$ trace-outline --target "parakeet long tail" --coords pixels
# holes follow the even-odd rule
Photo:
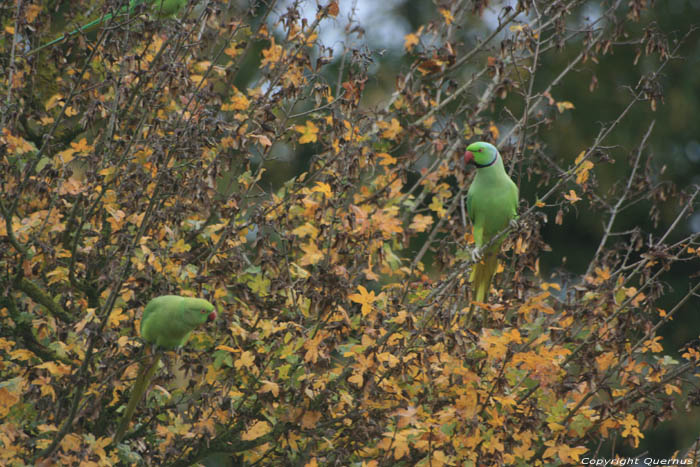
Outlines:
[[[490,289],[492,279],[497,269],[498,263],[497,252],[487,252],[482,260],[474,265],[470,277],[470,282],[472,282],[472,289],[474,292],[473,301],[484,302],[488,296]]]
[[[65,33],[61,36],[26,53],[26,57],[30,56],[46,48],[50,47],[67,39],[82,32],[87,31],[91,28],[103,22],[108,21],[112,18],[112,14],[107,14],[103,16],[103,17],[90,22],[68,33]]]
[[[101,17],[90,22],[70,32],[65,33],[61,36],[26,53],[25,57],[30,56],[44,49],[52,46],[80,33],[88,31],[92,28],[102,23],[110,21],[113,17],[113,14],[107,13]],[[125,13],[130,10],[132,10],[144,2],[146,0],[132,0],[129,5],[122,7],[117,14],[120,15]],[[150,4],[153,0],[149,0]]]
[[[133,386],[130,398],[119,425],[113,438],[113,443],[116,444],[120,442],[127,430],[130,422],[133,416],[134,411],[141,400],[158,366],[161,353],[157,353],[141,363],[138,374]]]

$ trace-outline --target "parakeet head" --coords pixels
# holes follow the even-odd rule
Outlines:
[[[199,325],[209,321],[213,321],[216,319],[217,315],[214,305],[206,300],[197,298],[185,298],[183,302],[183,318],[186,323],[193,325]]]
[[[485,142],[476,142],[468,146],[464,155],[464,160],[465,164],[473,163],[478,168],[488,167],[494,164],[498,158],[498,150],[492,144]]]

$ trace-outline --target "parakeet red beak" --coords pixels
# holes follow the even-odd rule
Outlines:
[[[465,164],[475,163],[474,162],[475,160],[472,152],[467,150],[464,155],[464,160]]]
[[[209,322],[213,321],[215,320],[217,316],[217,312],[215,311],[213,311],[208,315],[207,320]]]

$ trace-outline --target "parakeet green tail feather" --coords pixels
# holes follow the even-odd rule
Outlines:
[[[142,399],[160,361],[160,354],[157,353],[147,359],[153,363],[143,362],[140,367],[138,374],[133,386],[131,396],[118,427],[113,438],[114,444],[119,443],[125,434],[134,412],[138,404]]]
[[[473,266],[470,277],[470,282],[472,282],[472,289],[474,293],[472,300],[479,302],[485,302],[490,290],[492,278],[494,276],[498,266],[498,260],[496,252],[491,252],[486,254],[483,260]]]

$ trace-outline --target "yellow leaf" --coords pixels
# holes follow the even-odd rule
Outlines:
[[[76,153],[80,153],[84,155],[91,151],[93,148],[93,146],[87,144],[86,138],[83,138],[76,143],[72,142],[70,143],[72,148]]]
[[[323,193],[326,198],[331,198],[333,193],[331,188],[329,184],[322,182],[316,182],[316,185],[310,190],[313,192],[318,192]]]
[[[324,253],[319,249],[313,239],[310,239],[308,243],[302,245],[301,248],[305,253],[300,260],[301,266],[312,265],[318,263],[324,257]]]
[[[437,119],[433,116],[430,116],[430,117],[424,120],[423,122],[423,126],[427,129],[431,129],[433,126],[436,120]]]
[[[582,199],[579,197],[578,196],[574,190],[570,190],[569,194],[564,194],[564,198],[568,200],[571,204],[574,204]]]
[[[67,375],[71,373],[71,369],[69,366],[59,362],[46,362],[35,366],[35,368],[44,369],[48,370],[51,375],[58,376],[62,376]]]
[[[445,21],[449,26],[454,20],[454,18],[452,14],[449,10],[443,8],[439,10],[439,11],[445,20]]]
[[[60,443],[61,448],[65,451],[73,451],[77,452],[81,449],[82,441],[82,437],[72,433],[68,433]]]
[[[496,124],[491,123],[489,127],[489,132],[490,132],[493,139],[496,140],[499,138],[500,134],[499,129],[494,125]]]
[[[633,445],[635,448],[638,447],[639,439],[643,439],[644,436],[639,429],[639,423],[637,419],[633,415],[628,413],[625,418],[622,422],[624,429],[622,433],[623,437],[633,437]]]
[[[263,380],[263,383],[261,387],[258,391],[258,393],[266,393],[271,392],[276,398],[279,394],[279,385],[273,382],[265,380]]]
[[[241,51],[242,50],[235,46],[236,45],[232,45],[227,48],[224,51],[225,54],[232,58],[234,58],[240,54]]]
[[[18,349],[10,352],[9,355],[11,359],[16,360],[22,361],[26,361],[34,357],[34,353],[28,350],[24,349]]]
[[[257,421],[247,430],[241,435],[241,440],[248,441],[253,440],[265,435],[271,431],[271,427],[269,423],[264,421]]]
[[[404,47],[409,53],[419,42],[419,36],[413,33],[410,33],[405,36],[404,41]]]
[[[377,156],[381,159],[379,163],[380,165],[385,166],[392,165],[396,163],[397,161],[398,160],[387,153],[383,152],[382,153],[378,153]]]
[[[115,307],[109,317],[108,321],[108,325],[112,327],[122,327],[121,323],[128,320],[130,316],[123,314],[123,309]]]
[[[183,238],[181,238],[172,246],[171,250],[173,254],[182,253],[189,251],[192,247],[188,244],[186,244]]]
[[[298,141],[300,144],[304,144],[317,141],[317,135],[319,131],[318,127],[310,120],[306,122],[306,125],[296,125],[295,130],[301,134],[301,136]]]
[[[392,118],[390,123],[380,121],[378,124],[379,127],[384,130],[381,135],[383,137],[391,140],[395,140],[396,138],[402,130],[402,128],[399,122],[396,118]]]
[[[348,378],[348,381],[358,387],[362,387],[363,385],[363,376],[362,372],[354,372],[352,376]]]
[[[222,105],[221,109],[224,111],[241,110],[245,110],[249,107],[250,103],[247,97],[239,91],[231,97],[228,104]]]
[[[69,148],[65,150],[58,153],[54,159],[57,162],[62,162],[63,164],[67,164],[72,160],[74,159],[74,155],[75,151],[71,148]]]
[[[31,23],[35,20],[42,8],[38,5],[31,4],[26,7],[25,14],[26,19],[27,23]]]
[[[314,429],[321,417],[321,413],[316,411],[307,411],[303,416],[301,420],[301,427],[305,429]]]
[[[255,358],[251,351],[244,351],[238,359],[234,363],[234,368],[239,369],[242,367],[252,368],[254,365]]]
[[[434,221],[432,216],[419,214],[416,214],[413,219],[410,225],[409,224],[409,229],[415,232],[422,232],[426,231],[429,226],[432,225]]]
[[[348,298],[353,302],[361,304],[361,311],[363,316],[369,314],[373,309],[373,304],[379,296],[375,297],[374,291],[368,292],[364,286],[360,285],[358,287],[359,293],[349,295]]]
[[[264,57],[262,61],[260,66],[263,67],[269,64],[270,69],[274,69],[277,61],[281,60],[284,55],[284,52],[281,46],[275,44],[275,40],[274,35],[271,39],[271,44],[269,48],[262,51]]]
[[[597,368],[602,372],[606,371],[616,360],[615,355],[611,352],[606,352],[602,354],[595,357]]]
[[[564,110],[572,109],[576,108],[572,105],[574,104],[568,101],[563,101],[561,102],[557,102],[556,104],[557,108],[560,113],[563,113]]]
[[[49,284],[57,283],[68,280],[68,269],[60,266],[55,269],[47,274],[47,276],[49,279]]]
[[[318,229],[308,222],[296,228],[297,229],[292,230],[292,234],[300,237],[301,238],[308,236],[315,238],[318,236]]]
[[[58,105],[61,100],[62,102],[63,96],[60,94],[54,94],[49,98],[45,104],[45,110],[49,110]]]
[[[587,181],[589,177],[589,171],[595,166],[592,162],[586,159],[581,165],[577,167],[576,172],[576,183],[581,185]]]

